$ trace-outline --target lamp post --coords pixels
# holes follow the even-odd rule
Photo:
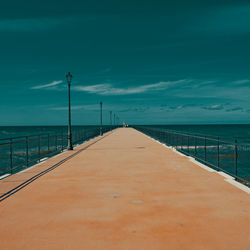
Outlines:
[[[68,106],[69,104],[68,112],[69,110],[68,115],[68,150],[73,150],[72,142],[72,138],[71,123],[71,107],[70,90],[72,78],[72,76],[70,72],[68,72],[67,76],[66,74],[66,78],[68,85]]]
[[[112,111],[110,111],[110,130],[112,130]]]
[[[104,103],[100,102],[100,135],[102,136],[103,135],[102,126],[102,104]]]

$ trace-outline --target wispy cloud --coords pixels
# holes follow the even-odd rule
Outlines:
[[[38,19],[35,18],[31,19],[10,19],[0,20],[0,31],[20,31],[29,32],[34,31],[47,29],[59,27],[57,26],[60,25],[66,22],[68,20],[62,19],[46,18],[42,18]]]
[[[244,112],[244,109],[241,107],[235,107],[227,109],[226,108],[226,112],[231,112],[240,111]]]
[[[250,83],[250,80],[248,79],[243,79],[245,80],[240,80],[232,82],[235,84],[239,84],[239,85],[243,84]]]
[[[61,80],[59,81],[54,81],[50,83],[42,85],[39,85],[31,87],[31,89],[37,89],[50,88],[60,84],[64,81]]]
[[[108,73],[112,71],[112,69],[113,68],[110,67],[106,68],[102,70],[101,69],[98,73],[97,71],[97,74],[103,74]]]
[[[215,105],[205,106],[204,105],[203,109],[210,110],[220,110],[224,109],[224,106],[221,104],[213,104]]]
[[[169,111],[175,110],[190,109],[202,109],[215,111],[218,110],[223,110],[226,105],[227,107],[227,104],[215,104],[207,105],[196,103],[198,104],[192,103],[191,104],[187,104],[172,106],[170,106],[163,104],[159,107],[161,107],[161,110],[171,110]]]
[[[150,107],[143,106],[139,106],[137,107],[132,107],[124,109],[119,110],[120,113],[133,112],[144,112],[148,110],[149,108]]]
[[[166,89],[171,86],[174,85],[184,83],[188,83],[192,81],[193,80],[188,80],[184,79],[184,80],[173,81],[161,82],[156,83],[147,85],[143,85],[136,87],[125,88],[121,88],[113,87],[113,85],[109,84],[101,84],[86,86],[76,86],[72,88],[77,91],[81,91],[103,95],[126,95],[131,94],[144,93],[148,91],[158,91]]]
[[[95,104],[91,105],[72,105],[71,108],[73,110],[85,110],[96,111],[98,110],[99,112],[99,106],[98,104]],[[68,106],[62,106],[60,107],[53,107],[49,108],[50,110],[61,111],[68,110]]]

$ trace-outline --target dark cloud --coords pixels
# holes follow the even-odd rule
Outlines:
[[[132,108],[123,109],[118,111],[119,113],[132,112],[144,112],[150,108],[147,107],[130,107]]]
[[[241,107],[235,107],[227,109],[224,111],[229,112],[239,111],[243,111],[245,110]]]

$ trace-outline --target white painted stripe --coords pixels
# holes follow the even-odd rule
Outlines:
[[[189,157],[182,153],[178,151],[174,148],[172,148],[173,152],[174,152],[178,154],[183,157],[189,158]]]
[[[234,177],[227,174],[221,171],[218,171],[217,173],[222,176],[226,178],[226,179],[230,179],[234,180]]]
[[[6,174],[1,176],[0,175],[0,180],[4,178],[5,178],[11,174]]]
[[[47,157],[40,159],[40,162],[44,161],[48,159],[48,157]]]
[[[250,194],[250,188],[249,188],[246,186],[232,179],[225,179],[225,181],[240,189],[245,192],[249,194]]]
[[[210,172],[217,172],[217,171],[201,163],[197,161],[193,158],[191,157],[187,157],[189,158],[189,162],[190,160],[193,164],[194,163],[204,169]]]

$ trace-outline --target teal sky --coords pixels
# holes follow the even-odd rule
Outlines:
[[[72,124],[97,124],[99,120],[99,102],[103,100],[104,122],[108,122],[110,109],[130,124],[189,124],[220,123],[250,123],[250,2],[241,0],[205,0],[173,1],[163,0],[91,1],[62,0],[24,1],[14,0],[1,3],[0,16],[0,60],[1,66],[0,95],[1,125],[62,125],[67,123],[67,88],[64,75],[69,71],[73,74],[72,89]]]

